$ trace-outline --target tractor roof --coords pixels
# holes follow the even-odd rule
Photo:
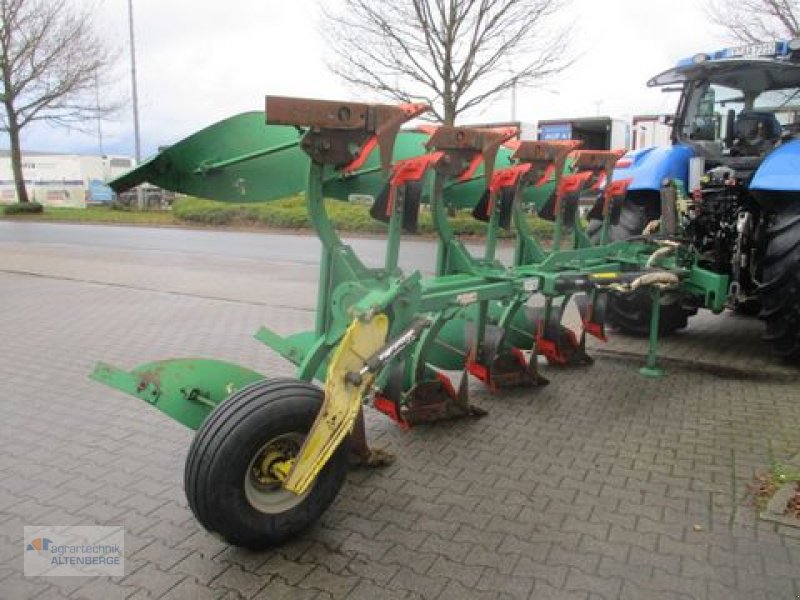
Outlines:
[[[649,87],[679,84],[690,81],[703,79],[721,85],[743,90],[760,91],[800,86],[800,39],[790,41],[772,42],[725,49],[711,53],[702,53],[682,60],[674,67],[648,80]]]

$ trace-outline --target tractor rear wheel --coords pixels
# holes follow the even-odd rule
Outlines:
[[[273,464],[296,456],[322,405],[324,393],[315,386],[303,381],[285,378],[260,381],[235,392],[212,412],[197,432],[187,456],[185,472],[185,490],[189,505],[198,520],[209,532],[217,534],[233,545],[256,549],[276,545],[295,535],[316,521],[335,498],[343,484],[348,468],[348,440],[339,446],[320,473],[310,489],[299,496],[285,489],[270,468]]]
[[[648,290],[641,288],[628,294],[613,292],[609,293],[606,318],[611,325],[623,333],[633,336],[642,337],[649,336],[651,312],[651,297]],[[680,305],[680,301],[665,295],[661,299],[659,326],[659,336],[663,337],[674,333],[680,329],[686,328],[688,324],[688,318],[692,313],[686,310]]]
[[[793,207],[789,207],[775,214],[767,229],[767,244],[763,262],[763,280],[758,290],[762,307],[760,318],[766,322],[766,331],[765,338],[772,343],[776,353],[787,360],[800,361],[800,211]]]
[[[647,336],[650,329],[651,297],[647,289],[641,289],[629,294],[609,292],[606,319],[608,323],[623,333],[635,336]],[[609,241],[620,241],[641,235],[648,222],[658,215],[648,215],[647,202],[656,202],[652,197],[644,196],[633,200],[626,198],[622,204],[618,224],[612,224],[609,230]],[[667,336],[688,325],[688,318],[696,312],[686,310],[681,304],[678,296],[664,295],[661,301],[659,328],[659,336]],[[602,220],[590,219],[587,231],[593,242],[599,243],[602,225]],[[654,206],[660,206],[659,201]]]

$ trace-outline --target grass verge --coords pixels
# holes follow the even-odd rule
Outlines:
[[[0,219],[57,222],[97,223],[166,226],[188,225],[210,227],[256,228],[301,230],[311,228],[302,195],[272,202],[244,204],[225,203],[190,197],[181,198],[175,201],[172,211],[137,211],[119,210],[104,206],[93,206],[85,209],[45,207],[42,214],[0,215]],[[330,200],[326,200],[326,208],[335,227],[341,232],[368,234],[381,234],[386,232],[386,224],[372,219],[367,205]],[[473,218],[469,210],[462,210],[450,218],[449,223],[457,235],[480,237],[485,234],[486,224]],[[552,238],[552,223],[530,216],[530,223],[536,235],[543,241]],[[423,207],[419,217],[419,234],[433,234],[433,225],[431,215],[427,207]],[[512,233],[501,231],[501,237],[512,237]]]
[[[134,211],[114,210],[104,206],[92,206],[84,209],[78,208],[66,208],[44,207],[43,213],[31,214],[0,215],[3,220],[17,220],[51,222],[102,223],[119,224],[154,225],[174,225],[178,224],[171,211]]]
[[[301,195],[273,202],[246,204],[229,204],[194,198],[183,198],[176,201],[173,210],[176,219],[183,222],[207,225],[248,226],[264,226],[283,229],[305,229],[310,227],[304,200]],[[386,224],[370,218],[368,206],[329,199],[325,201],[328,213],[335,227],[340,231],[377,234],[386,232]],[[457,235],[482,236],[486,231],[486,224],[473,218],[469,211],[463,210],[450,218],[450,224]],[[540,239],[552,238],[552,223],[530,216],[531,226]],[[433,234],[432,216],[427,207],[422,207],[419,218],[419,234]],[[512,237],[511,233],[503,232],[503,237]]]

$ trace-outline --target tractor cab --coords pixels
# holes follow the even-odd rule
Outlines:
[[[651,87],[664,87],[666,91],[677,88],[682,92],[672,133],[673,141],[692,148],[697,156],[705,157],[707,167],[725,165],[744,171],[755,169],[763,158],[778,146],[800,134],[800,39],[785,42],[774,42],[727,49],[710,54],[702,53],[679,62],[677,66],[654,77],[647,84]]]

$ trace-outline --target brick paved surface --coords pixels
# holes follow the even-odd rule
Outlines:
[[[635,372],[643,342],[616,338],[608,347],[595,349],[596,365],[585,369],[546,373],[553,382],[545,388],[490,397],[473,384],[474,400],[491,411],[479,421],[460,421],[401,432],[380,415],[368,415],[371,440],[398,453],[398,463],[382,471],[354,471],[338,499],[314,529],[274,552],[252,553],[229,547],[202,531],[186,506],[182,488],[183,461],[192,433],[133,399],[86,379],[98,358],[126,367],[157,358],[195,355],[234,360],[269,375],[290,374],[288,365],[250,337],[262,323],[287,333],[312,324],[310,311],[240,301],[219,267],[215,295],[232,301],[181,293],[181,282],[171,281],[170,294],[152,291],[163,274],[156,263],[136,271],[136,281],[121,281],[127,264],[86,265],[86,279],[103,280],[100,268],[115,272],[112,286],[67,279],[0,272],[0,598],[368,598],[789,599],[800,595],[800,530],[759,522],[746,502],[746,483],[771,460],[784,460],[800,451],[800,385],[795,373],[763,357],[759,324],[733,317],[703,317],[665,346],[670,377],[660,381],[645,380]],[[119,578],[26,578],[22,576],[22,529],[24,524],[120,524],[125,526],[126,576]],[[204,267],[187,259],[187,289],[195,285]],[[47,276],[58,272],[51,254]]]

